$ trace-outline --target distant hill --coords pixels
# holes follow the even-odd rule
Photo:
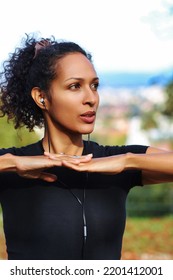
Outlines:
[[[100,78],[100,86],[103,87],[107,86],[119,88],[117,87],[138,87],[142,86],[146,87],[150,86],[154,84],[162,85],[163,86],[167,84],[172,80],[173,82],[173,69],[169,69],[169,70],[161,72],[110,72],[102,72],[98,73],[98,74]]]

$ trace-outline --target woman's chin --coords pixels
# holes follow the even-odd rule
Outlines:
[[[94,128],[93,128],[89,130],[83,130],[85,131],[81,132],[81,134],[86,135],[91,134],[93,132]]]

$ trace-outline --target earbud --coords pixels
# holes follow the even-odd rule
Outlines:
[[[45,105],[44,98],[40,98],[40,104],[41,102],[44,106]]]

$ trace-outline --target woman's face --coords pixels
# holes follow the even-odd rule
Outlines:
[[[51,100],[46,102],[48,102],[47,111],[48,109],[48,126],[52,125],[58,129],[67,133],[87,134],[93,131],[99,100],[98,92],[97,91],[99,80],[93,66],[89,60],[83,55],[79,53],[74,53],[67,55],[59,61],[57,66],[58,76],[52,83],[50,90]]]

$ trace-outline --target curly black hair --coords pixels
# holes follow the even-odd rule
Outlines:
[[[15,49],[14,53],[10,54],[9,59],[3,63],[3,72],[0,73],[0,109],[2,113],[1,117],[7,114],[8,120],[13,119],[15,128],[26,126],[31,132],[35,126],[42,128],[44,125],[44,120],[42,111],[35,103],[31,96],[31,91],[33,87],[39,87],[49,98],[49,91],[51,83],[57,76],[57,64],[58,60],[70,53],[74,53],[78,52],[86,56],[91,62],[91,54],[88,53],[77,44],[73,42],[63,41],[58,41],[52,36],[49,38],[44,39],[44,38],[37,39],[33,36],[26,35],[21,41],[22,45]],[[40,42],[45,41],[49,43],[37,51],[35,46]]]

